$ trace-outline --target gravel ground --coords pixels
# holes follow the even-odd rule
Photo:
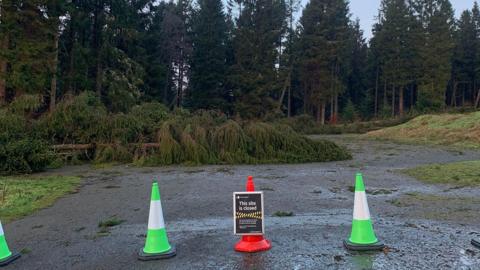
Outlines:
[[[47,173],[77,175],[83,176],[83,183],[78,193],[61,198],[52,206],[23,219],[3,225],[11,249],[23,251],[23,256],[5,269],[269,269],[480,269],[480,251],[469,244],[471,237],[480,237],[480,200],[478,188],[458,188],[445,185],[427,185],[400,174],[395,170],[422,164],[480,159],[480,152],[457,151],[445,148],[403,145],[359,139],[355,136],[327,136],[331,139],[350,148],[354,156],[354,160],[338,162],[286,165],[176,167],[149,168],[136,168],[120,166],[100,170],[85,166],[68,167]],[[266,236],[272,243],[272,250],[255,254],[236,253],[232,247],[238,239],[233,233],[232,206],[232,191],[243,191],[247,175],[253,175],[257,189],[265,192]],[[358,171],[363,172],[368,195],[369,205],[377,236],[388,246],[383,252],[365,253],[349,252],[342,247],[342,240],[348,237],[352,218],[354,173]],[[151,181],[156,177],[159,181],[169,241],[177,247],[177,257],[168,260],[144,262],[136,260],[136,253],[143,246],[147,223]],[[113,217],[125,221],[105,233],[99,233],[98,223]],[[272,217],[275,211],[293,211],[293,217]]]

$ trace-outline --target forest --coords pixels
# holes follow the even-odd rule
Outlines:
[[[450,0],[382,0],[370,40],[365,38],[358,19],[352,17],[347,0],[311,0],[303,8],[299,0],[189,0],[167,1],[145,0],[0,0],[0,160],[4,161],[0,171],[18,171],[18,160],[12,160],[12,154],[20,151],[25,168],[19,171],[35,171],[26,157],[56,144],[102,144],[109,149],[107,160],[115,160],[120,145],[127,147],[141,143],[158,143],[162,154],[172,153],[155,163],[167,164],[190,161],[206,163],[230,160],[230,153],[223,148],[229,141],[214,143],[212,138],[227,138],[228,134],[237,136],[236,142],[248,141],[242,161],[290,160],[303,161],[314,160],[315,142],[304,142],[310,150],[288,149],[285,140],[299,135],[293,130],[285,136],[281,123],[291,123],[290,119],[321,125],[401,117],[416,114],[454,109],[475,110],[480,105],[480,9],[477,3],[456,18]],[[259,141],[254,137],[259,133],[279,136],[270,138],[275,147],[258,152]],[[130,159],[143,160],[146,148],[123,149]],[[281,157],[262,156],[269,151],[283,151]],[[176,156],[175,147],[183,148],[183,154]],[[311,157],[299,158],[302,151],[307,151]],[[253,128],[251,121],[263,122]],[[221,124],[224,131],[212,130]],[[208,152],[221,146],[214,154]],[[345,159],[349,154],[339,152]]]

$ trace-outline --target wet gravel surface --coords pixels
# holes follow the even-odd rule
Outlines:
[[[277,269],[480,269],[480,250],[470,245],[470,238],[480,238],[480,191],[476,188],[460,188],[443,185],[427,185],[398,173],[398,169],[425,164],[480,159],[480,153],[419,146],[400,145],[384,142],[366,141],[353,136],[328,136],[333,140],[350,148],[354,156],[353,160],[340,162],[286,165],[173,167],[153,168],[133,168],[122,166],[99,170],[86,166],[69,167],[48,173],[78,175],[83,177],[83,183],[78,193],[69,195],[59,200],[51,207],[4,226],[11,249],[23,250],[23,257],[4,269]],[[235,253],[233,246],[238,239],[233,233],[232,206],[232,191],[243,191],[247,175],[253,175],[257,189],[265,192],[266,237],[273,242],[271,251],[254,254]],[[364,172],[369,204],[377,236],[388,246],[383,252],[365,253],[349,252],[342,247],[342,240],[348,237],[352,218],[354,173],[358,171]],[[168,260],[144,262],[136,260],[136,253],[143,246],[147,223],[151,181],[155,176],[159,179],[165,218],[170,241],[177,249],[177,257]],[[113,218],[124,222],[104,232],[98,227],[99,222]],[[273,217],[276,211],[294,212],[293,217]]]

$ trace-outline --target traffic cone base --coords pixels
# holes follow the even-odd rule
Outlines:
[[[164,252],[158,253],[146,253],[143,248],[139,251],[138,258],[139,260],[143,261],[158,260],[171,258],[175,256],[176,256],[176,250],[174,246],[170,246],[170,249]]]
[[[3,259],[0,259],[0,266],[5,266],[9,264],[22,256],[20,255],[22,254],[16,252],[12,253],[7,257]]]
[[[246,252],[250,253],[264,251],[271,249],[271,242],[263,237],[262,235],[255,235],[251,236],[250,235],[246,236],[242,236],[241,240],[235,245],[234,249],[237,251],[242,252]]]
[[[478,248],[480,248],[480,241],[478,241],[474,239],[472,239],[471,242],[472,245]]]
[[[344,240],[344,246],[348,249],[354,251],[372,251],[383,250],[385,246],[383,243],[378,242],[370,244],[357,244],[353,243],[348,240]]]

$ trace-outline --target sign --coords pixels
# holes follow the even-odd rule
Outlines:
[[[234,214],[234,233],[237,235],[260,235],[264,234],[264,225],[263,192],[233,192]]]

